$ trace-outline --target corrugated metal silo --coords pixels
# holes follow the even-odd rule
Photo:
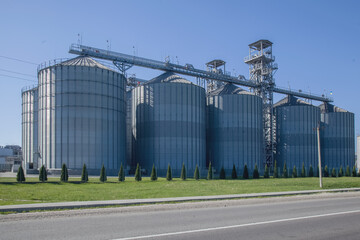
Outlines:
[[[186,166],[188,175],[192,177],[197,163],[200,169],[205,169],[206,142],[205,127],[205,90],[202,88],[170,72],[167,72],[132,90],[132,128],[134,139],[134,149],[133,154],[134,162],[140,164],[149,174],[154,163],[160,176],[165,176],[168,165],[170,163],[174,176],[179,176],[183,162]]]
[[[126,157],[126,123],[125,88],[126,80],[123,75],[110,69],[88,57],[82,56],[40,69],[38,73],[39,83],[39,146],[42,162],[49,169],[60,169],[65,162],[70,170],[80,170],[85,162],[90,174],[98,174],[102,164],[104,164],[108,174],[117,174],[121,162],[125,163]]]
[[[25,88],[22,92],[22,146],[23,158],[25,165],[26,169],[38,169],[38,159],[36,154],[38,146],[38,87],[33,87],[31,88]]]
[[[291,173],[294,166],[295,166],[300,174],[302,163],[304,163],[307,173],[311,164],[315,172],[318,165],[317,137],[316,128],[320,121],[320,110],[319,108],[292,96],[288,96],[274,105],[274,109],[276,118],[276,152],[275,159],[277,162],[277,166],[282,170],[285,162],[287,163],[288,173]]]
[[[132,148],[134,139],[132,133],[132,91],[130,90],[126,92],[126,100],[127,98],[126,105],[126,156],[127,166],[128,166],[133,170],[135,166],[132,160]]]
[[[321,121],[322,125],[321,130],[321,141],[322,163],[323,166],[327,165],[330,171],[334,168],[338,171],[342,165],[344,170],[348,165],[352,168],[355,163],[355,139],[354,118],[354,114],[345,110],[328,103],[320,105],[321,113]]]
[[[261,98],[232,84],[227,84],[210,93],[207,98],[207,161],[211,161],[218,174],[223,166],[228,177],[230,176],[234,163],[240,175],[242,175],[244,166],[246,164],[251,174],[256,163],[261,171],[262,166],[264,149],[263,148],[262,102]]]

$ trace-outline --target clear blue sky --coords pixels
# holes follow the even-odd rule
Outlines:
[[[0,145],[13,144],[21,145],[21,88],[27,85],[36,84],[36,64],[57,58],[69,58],[75,56],[68,53],[69,44],[78,42],[78,33],[82,35],[82,44],[107,49],[107,40],[111,40],[111,50],[124,53],[136,55],[163,61],[168,54],[175,63],[178,58],[180,64],[191,63],[198,68],[204,69],[206,62],[216,58],[225,60],[229,71],[248,76],[248,66],[242,61],[248,53],[248,44],[260,39],[267,39],[273,42],[273,53],[279,66],[275,79],[277,86],[303,90],[321,94],[332,91],[336,105],[355,113],[356,119],[356,134],[360,133],[359,118],[360,106],[358,102],[360,63],[360,1],[290,1],[210,1],[178,0],[136,1],[27,1],[4,0],[0,2],[0,96],[1,105],[0,130]],[[136,73],[137,77],[147,79],[156,76],[160,72],[144,69],[134,68],[128,73]],[[5,57],[20,59],[34,64],[11,60]],[[282,95],[277,95],[276,100],[280,99]]]

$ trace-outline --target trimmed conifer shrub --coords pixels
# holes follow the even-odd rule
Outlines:
[[[222,179],[226,179],[226,174],[223,166],[220,171],[220,173],[219,178]]]
[[[200,178],[199,169],[197,164],[194,172],[194,178],[195,180],[199,180]]]
[[[243,179],[249,179],[249,175],[247,166],[245,163],[243,173]]]
[[[277,165],[277,161],[275,159],[274,166],[273,178],[278,178],[279,177]]]
[[[253,179],[259,179],[259,173],[258,168],[256,163],[253,171]]]
[[[301,177],[306,177],[306,172],[304,162],[302,164]]]
[[[345,176],[348,177],[350,177],[350,170],[349,165],[347,165],[346,170]]]
[[[183,180],[186,180],[187,177],[186,172],[185,164],[183,163],[181,171],[181,176],[179,177]]]
[[[138,162],[135,173],[135,180],[137,181],[141,181],[142,180],[141,171],[139,164]]]
[[[286,163],[284,163],[283,173],[283,177],[286,178],[288,177],[288,175]]]
[[[21,182],[19,183],[25,182],[26,178],[25,180],[25,176],[24,171],[22,165],[20,165],[20,168],[19,166],[16,178],[17,182]]]
[[[329,166],[325,165],[324,170],[324,177],[329,177],[329,174],[328,167]]]
[[[343,177],[343,168],[341,165],[339,172],[338,173],[338,177]]]
[[[331,177],[336,177],[336,171],[334,167],[331,172]]]
[[[232,179],[237,179],[237,173],[236,169],[235,164],[233,164],[232,175]]]
[[[312,165],[310,165],[309,170],[309,177],[314,177],[314,173]]]
[[[122,162],[120,168],[118,175],[118,181],[120,182],[124,182],[125,180],[125,175],[124,170]]]
[[[41,169],[40,167],[39,176],[39,181],[44,182],[48,180],[47,177],[47,173],[46,169],[44,165],[42,165]]]
[[[213,172],[211,163],[210,161],[208,171],[207,180],[212,180],[213,178]]]
[[[171,181],[172,179],[172,173],[171,168],[169,163],[168,165],[167,174],[166,175],[166,179],[167,181]]]
[[[151,178],[150,176],[151,181],[155,181],[159,178],[157,178],[157,174],[156,169],[154,163],[152,169],[151,174]]]
[[[356,168],[354,164],[352,171],[352,177],[357,177]]]
[[[85,162],[83,165],[81,177],[81,182],[88,182],[88,173]]]
[[[292,172],[292,177],[295,178],[297,178],[297,170],[295,165]]]
[[[65,182],[69,181],[68,180],[68,171],[67,167],[65,163],[63,163],[62,166],[60,181]]]
[[[106,170],[104,166],[104,165],[103,163],[100,173],[100,181],[102,182],[106,182],[107,180]]]
[[[265,178],[269,178],[270,176],[269,172],[269,168],[268,168],[267,164],[265,164],[264,177]]]

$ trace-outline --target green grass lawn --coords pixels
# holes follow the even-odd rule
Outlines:
[[[25,183],[17,183],[15,178],[8,178],[2,177],[0,180],[0,205],[48,202],[79,201],[127,199],[152,198],[195,196],[218,195],[269,192],[308,190],[314,190],[319,189],[319,182],[318,178],[261,179],[252,180],[200,180],[198,181],[191,179],[184,181],[176,178],[169,182],[162,178],[154,182],[145,177],[141,182],[136,182],[133,177],[128,177],[125,182],[117,182],[117,178],[113,177],[109,177],[107,183],[100,183],[98,177],[94,178],[89,178],[89,183],[81,183],[78,178],[70,178],[68,183],[59,182],[59,178],[49,178],[49,181],[45,183],[40,183],[37,178],[27,178]],[[343,177],[341,178],[323,178],[323,189],[343,188],[360,187],[360,177]]]

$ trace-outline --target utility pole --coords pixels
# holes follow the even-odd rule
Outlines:
[[[319,170],[319,174],[320,188],[322,188],[322,173],[321,156],[320,139],[320,123],[319,121],[317,128],[316,127],[317,132],[317,136],[318,150],[318,158]]]

